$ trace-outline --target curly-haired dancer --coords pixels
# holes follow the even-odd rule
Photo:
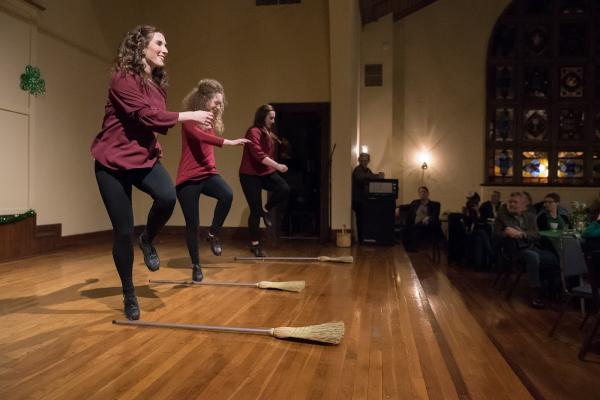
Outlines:
[[[192,280],[201,281],[203,277],[198,254],[199,199],[201,194],[217,199],[213,220],[206,239],[210,244],[212,252],[217,256],[221,255],[222,249],[218,236],[220,230],[230,209],[233,196],[232,190],[223,178],[217,173],[214,155],[214,146],[233,145],[242,145],[250,141],[246,139],[229,140],[217,135],[215,130],[221,134],[224,130],[222,119],[225,102],[223,87],[217,80],[205,79],[199,82],[183,100],[183,105],[186,110],[200,110],[211,111],[214,116],[214,128],[200,125],[193,121],[184,122],[182,126],[182,152],[176,182],[176,191],[186,222],[186,241],[192,264]]]
[[[99,189],[113,227],[114,238],[113,247],[113,258],[122,283],[124,298],[124,314],[129,319],[139,319],[140,313],[132,279],[133,257],[133,247],[132,238],[134,223],[131,197],[133,185],[153,198],[153,204],[148,215],[146,227],[138,239],[146,266],[152,271],[158,270],[160,265],[158,256],[152,242],[158,232],[165,224],[171,215],[176,201],[176,194],[170,177],[159,161],[162,151],[157,139],[157,133],[164,134],[179,121],[194,121],[209,126],[214,118],[211,112],[203,111],[166,112],[166,96],[167,76],[164,68],[167,51],[165,36],[153,26],[141,25],[126,34],[120,45],[111,78],[102,129],[93,142],[91,152],[95,160],[95,173]]]

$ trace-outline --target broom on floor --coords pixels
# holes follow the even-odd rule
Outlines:
[[[317,325],[313,325],[301,327],[252,328],[225,326],[203,325],[191,324],[169,323],[135,320],[113,320],[113,324],[136,326],[158,327],[197,330],[249,334],[268,335],[280,339],[298,339],[331,344],[339,344],[344,334],[344,322],[340,321],[330,322]]]
[[[353,256],[349,256],[331,257],[327,256],[309,257],[240,257],[236,256],[233,260],[240,261],[287,261],[300,262],[313,261],[326,262],[349,263],[353,263]]]
[[[261,289],[273,289],[285,291],[298,292],[302,291],[305,287],[305,281],[289,281],[275,282],[271,281],[249,282],[237,282],[215,281],[205,281],[199,282],[188,280],[149,280],[149,283],[154,284],[171,284],[193,286],[197,285],[230,286],[254,287]]]

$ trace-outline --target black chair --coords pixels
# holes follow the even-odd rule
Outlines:
[[[586,259],[588,267],[588,277],[591,289],[593,295],[592,306],[595,310],[595,320],[591,330],[587,336],[584,339],[578,355],[579,359],[583,361],[591,345],[593,340],[597,333],[600,326],[600,312],[598,311],[600,306],[600,300],[598,282],[598,270],[600,267],[600,250],[596,250],[586,254]],[[591,310],[586,316],[587,317],[591,314]]]
[[[397,241],[402,241],[402,239],[408,224],[408,217],[410,213],[410,205],[404,204],[397,207],[398,212],[395,217],[394,230],[395,237]]]
[[[499,254],[497,266],[498,270],[493,285],[495,287],[502,291],[510,280],[510,276],[514,273],[516,277],[510,285],[505,295],[506,300],[510,299],[521,278],[524,273],[523,259],[519,257],[514,247],[514,241],[511,239],[503,238],[502,243],[499,249],[500,254]]]
[[[562,257],[561,279],[563,290],[563,302],[558,316],[549,333],[550,338],[553,336],[566,310],[573,299],[580,299],[591,300],[591,305],[593,309],[598,302],[598,293],[597,286],[594,279],[588,279],[589,283],[585,283],[585,276],[590,277],[592,268],[588,267],[578,239],[571,237],[565,237],[561,239],[561,259]],[[567,283],[571,278],[579,278],[579,284],[570,288]],[[590,315],[590,309],[589,307],[582,323],[584,325]]]
[[[461,262],[465,255],[465,242],[466,234],[463,221],[463,213],[448,213],[448,232],[447,255],[449,264],[450,262]]]

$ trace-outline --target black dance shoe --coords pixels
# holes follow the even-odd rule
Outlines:
[[[201,282],[203,279],[203,273],[199,264],[193,264],[192,267],[192,280],[195,282]]]
[[[214,255],[219,257],[222,253],[222,247],[219,240],[217,236],[208,234],[206,238],[206,241],[210,243],[211,249]]]
[[[138,239],[139,246],[143,253],[144,259],[145,264],[150,271],[154,272],[159,270],[160,265],[160,261],[155,248],[149,243],[144,239],[144,234],[142,233]]]
[[[140,317],[140,312],[139,305],[136,298],[135,294],[124,295],[124,311],[125,317],[129,320],[138,320]]]
[[[269,230],[273,225],[272,220],[270,213],[271,212],[263,212],[263,213],[262,217],[265,225]]]
[[[266,257],[266,255],[263,251],[259,243],[256,245],[251,245],[250,250],[256,258],[257,257]]]

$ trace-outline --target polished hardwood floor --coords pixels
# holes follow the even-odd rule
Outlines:
[[[234,262],[232,256],[249,254],[244,242],[225,240],[223,257],[212,256],[202,241],[201,257],[207,279],[248,281],[271,280],[306,280],[307,288],[301,293],[271,291],[249,288],[148,286],[148,279],[187,279],[191,273],[182,237],[164,235],[157,245],[163,265],[157,273],[147,271],[136,248],[135,277],[143,320],[255,327],[301,326],[337,320],[346,322],[346,335],[339,346],[281,340],[264,336],[116,326],[111,321],[122,316],[122,295],[110,253],[111,242],[81,243],[41,256],[0,264],[0,399],[410,399],[526,399],[540,396],[523,377],[518,358],[505,358],[507,351],[482,320],[492,299],[477,306],[476,293],[470,300],[444,268],[433,267],[417,254],[413,259],[416,270],[401,246],[342,249],[306,241],[282,241],[277,247],[267,248],[272,256],[354,255],[355,264],[267,262]],[[598,376],[595,365],[579,367],[578,371],[588,377]],[[560,371],[563,365],[553,364],[550,356],[539,367]],[[544,398],[561,398],[562,391],[555,394],[543,392]],[[498,329],[519,325],[500,320]],[[578,363],[575,348],[568,363]],[[554,343],[560,347],[567,328]],[[526,365],[536,363],[532,355]],[[495,310],[489,310],[495,321]]]
[[[553,338],[547,335],[556,319],[560,305],[558,300],[550,300],[545,310],[537,310],[530,307],[526,278],[522,279],[521,284],[508,302],[503,294],[492,288],[495,275],[492,271],[483,271],[442,261],[438,266],[433,265],[423,252],[410,257],[421,284],[439,320],[443,321],[453,305],[460,304],[471,312],[462,314],[482,327],[492,341],[534,397],[542,399],[600,399],[600,338],[596,339],[595,344],[582,362],[577,357],[583,337],[591,327],[591,321],[580,331],[581,313],[576,304],[565,314]],[[460,321],[460,326],[467,327],[467,321]],[[458,336],[459,340],[469,339]]]

